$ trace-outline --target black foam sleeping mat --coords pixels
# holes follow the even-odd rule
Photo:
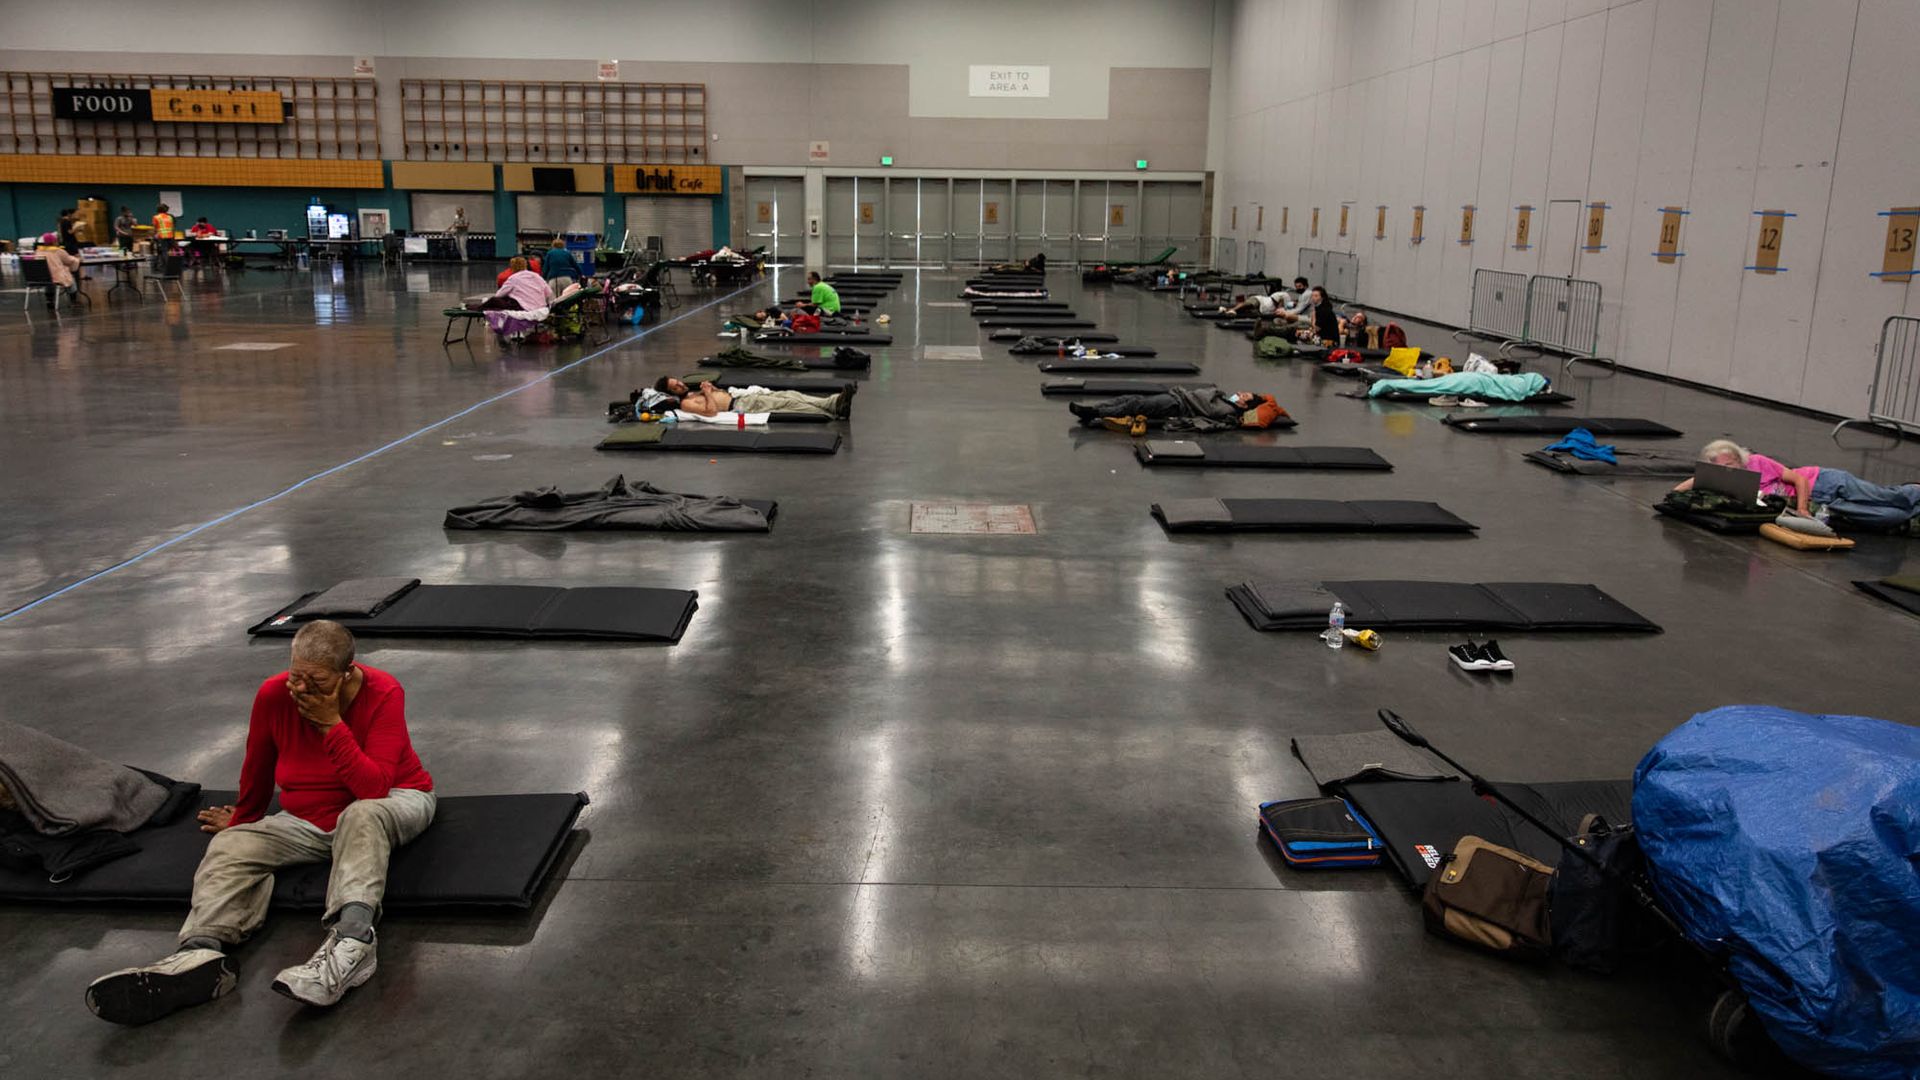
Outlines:
[[[1492,401],[1489,405],[1504,405],[1515,404],[1560,406],[1569,404],[1576,400],[1573,396],[1559,391],[1543,390],[1516,402]],[[1411,390],[1396,389],[1382,394],[1371,394],[1361,393],[1353,395],[1368,400],[1425,403],[1435,394]],[[1369,378],[1369,382],[1382,381]]]
[[[1170,361],[1132,357],[1123,357],[1115,359],[1095,358],[1066,358],[1037,364],[1039,370],[1058,374],[1078,372],[1109,373],[1196,374],[1201,370],[1198,365],[1190,362]]]
[[[1300,447],[1217,441],[1191,441],[1148,440],[1135,446],[1135,455],[1144,467],[1230,467],[1280,469],[1326,469],[1372,471],[1389,471],[1393,466],[1368,447]]]
[[[970,306],[972,311],[978,313],[995,310],[1024,311],[1042,312],[1070,310],[1070,304],[1060,301],[1016,298],[1002,300],[982,299],[972,301]]]
[[[1096,340],[1094,335],[1080,340],[1085,344],[1096,345],[1102,354],[1114,354],[1126,358],[1141,358],[1157,356],[1157,350],[1147,346],[1124,345]],[[1044,345],[1022,347],[1017,344],[1009,348],[1010,355],[1058,355],[1062,350],[1061,346],[1048,347]]]
[[[1244,581],[1227,589],[1228,598],[1255,629],[1264,631],[1325,630],[1328,611],[1336,599],[1348,608],[1347,624],[1359,628],[1418,630],[1589,631],[1658,632],[1662,628],[1591,584],[1519,582],[1481,584],[1433,581],[1383,580],[1314,582],[1293,580]]]
[[[1908,575],[1878,580],[1855,580],[1852,584],[1868,594],[1902,609],[1913,615],[1920,616],[1920,575]]]
[[[1441,421],[1456,430],[1470,433],[1555,435],[1568,433],[1576,429],[1585,428],[1597,436],[1669,438],[1683,436],[1683,432],[1647,419],[1533,415],[1478,416],[1471,414],[1449,414]]]
[[[818,346],[859,345],[884,346],[893,344],[892,334],[861,332],[842,334],[785,334],[757,335],[753,338],[756,344],[775,346],[813,345]],[[807,366],[824,368],[838,366],[823,358],[819,365],[807,360]]]
[[[834,454],[841,443],[840,435],[832,432],[783,430],[739,429],[698,424],[676,425],[651,425],[626,424],[598,444],[597,449],[613,451],[757,452],[766,453]],[[649,426],[661,429],[656,432],[644,432]]]
[[[1575,475],[1602,476],[1690,477],[1694,475],[1697,457],[1662,451],[1639,450],[1616,446],[1614,451],[1617,461],[1612,463],[1581,458],[1563,451],[1537,450],[1526,452],[1523,456],[1529,461],[1558,472]]]
[[[433,824],[416,840],[392,852],[383,907],[394,910],[458,907],[525,909],[531,907],[560,856],[588,796],[584,793],[447,796],[438,799]],[[0,865],[0,901],[126,903],[186,905],[190,901],[193,877],[210,839],[193,814],[184,814],[170,824],[126,834],[142,849],[55,885],[43,875],[23,873]],[[283,869],[275,873],[271,905],[280,909],[323,910],[331,864],[325,862]],[[237,792],[203,791],[206,806],[236,802]]]
[[[1196,389],[1210,388],[1211,384],[1180,383],[1174,384],[1137,380],[1060,378],[1042,381],[1041,394],[1051,396],[1099,396],[1108,397],[1132,394],[1154,394],[1167,392],[1171,386],[1178,385]]]
[[[1170,501],[1152,504],[1151,512],[1169,532],[1243,531],[1334,532],[1467,533],[1478,528],[1432,502],[1396,500],[1366,500],[1350,501],[1273,498],[1207,498]]]
[[[1028,334],[1018,329],[996,329],[987,336],[990,341],[1003,342],[1017,342],[1026,337],[1032,337],[1051,342],[1055,341],[1064,342],[1070,345],[1075,342],[1088,343],[1113,343],[1119,340],[1117,334],[1101,331],[1067,334]]]
[[[1096,329],[1098,324],[1093,320],[1076,317],[1051,315],[1025,316],[1014,314],[1007,314],[979,318],[978,325],[983,328],[1010,328],[1040,331],[1055,330]]]
[[[1464,836],[1473,835],[1533,857],[1550,866],[1558,866],[1563,854],[1558,842],[1491,798],[1474,795],[1471,783],[1458,779],[1438,781],[1372,779],[1341,782],[1328,789],[1348,800],[1375,827],[1396,870],[1416,889],[1423,888],[1434,870]],[[1582,817],[1597,812],[1612,825],[1631,823],[1631,782],[1626,779],[1532,783],[1501,782],[1494,786],[1565,837],[1576,835]]]
[[[645,641],[677,643],[698,607],[696,591],[626,586],[564,588],[549,586],[482,585],[421,585],[413,586],[370,616],[328,615],[356,635],[456,638],[526,638]],[[290,637],[308,620],[293,613],[320,591],[303,595],[247,629],[254,636]]]

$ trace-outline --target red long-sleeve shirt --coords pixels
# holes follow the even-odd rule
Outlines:
[[[332,831],[342,810],[355,800],[384,798],[393,787],[432,791],[432,782],[411,745],[404,714],[404,691],[394,676],[362,664],[363,686],[340,721],[324,735],[301,717],[287,687],[287,671],[265,680],[253,704],[233,825],[262,819],[277,785],[283,809],[326,831]]]

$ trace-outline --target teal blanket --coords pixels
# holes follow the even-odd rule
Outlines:
[[[1447,394],[1484,400],[1521,401],[1546,390],[1549,384],[1547,379],[1536,373],[1498,374],[1458,372],[1429,379],[1389,379],[1373,383],[1368,391],[1369,397],[1378,397],[1399,391],[1428,395]]]

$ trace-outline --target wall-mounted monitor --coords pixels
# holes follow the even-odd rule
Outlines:
[[[533,167],[532,172],[534,190],[538,193],[572,193],[576,191],[574,170],[569,167]]]

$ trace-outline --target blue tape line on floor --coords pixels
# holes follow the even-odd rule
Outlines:
[[[630,337],[612,343],[529,381],[478,402],[361,455],[313,474],[279,491],[202,523],[114,564],[1,614],[2,623],[100,578],[127,567],[205,531],[290,494],[314,482],[371,459],[487,406],[508,398],[639,340],[684,318],[730,299],[760,285],[758,281],[716,298]]]

